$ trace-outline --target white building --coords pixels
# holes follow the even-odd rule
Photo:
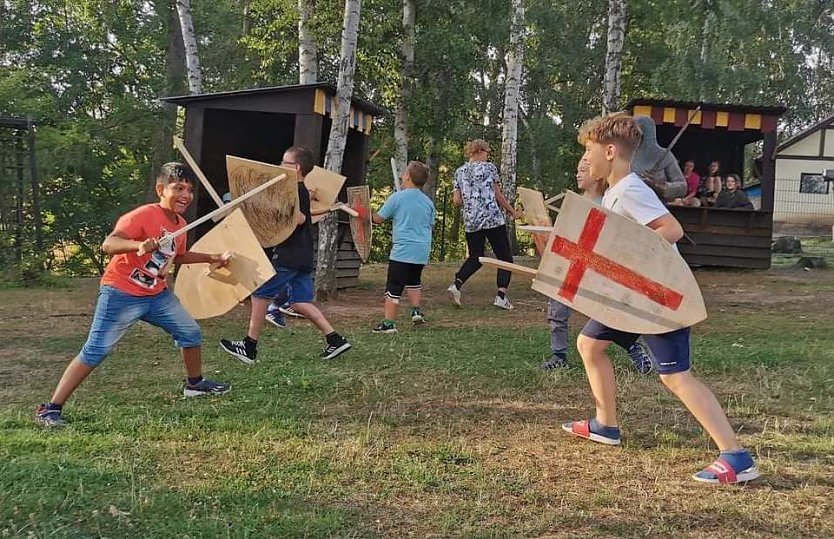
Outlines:
[[[775,159],[774,228],[787,232],[800,233],[801,229],[831,229],[834,224],[834,136],[834,114],[792,137],[776,148]],[[827,176],[825,171],[831,171]]]

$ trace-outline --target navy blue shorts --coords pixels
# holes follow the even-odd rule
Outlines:
[[[656,335],[642,335],[651,352],[652,359],[659,374],[673,374],[688,371],[690,367],[690,328],[683,328],[672,332]],[[594,320],[589,320],[581,331],[582,335],[598,340],[613,342],[627,350],[641,335],[621,331],[610,328]]]
[[[259,287],[253,294],[256,298],[273,299],[276,295],[288,292],[288,299],[290,303],[312,303],[314,297],[313,276],[312,272],[305,272],[289,268],[281,267],[275,267],[276,273],[271,279]]]

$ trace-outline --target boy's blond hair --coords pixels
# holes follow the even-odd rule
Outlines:
[[[610,115],[591,119],[582,124],[579,131],[578,140],[583,146],[589,141],[604,144],[613,144],[617,146],[624,158],[630,159],[642,139],[642,134],[633,117],[624,113],[615,113]]]
[[[485,140],[481,139],[474,139],[468,142],[467,142],[464,148],[464,154],[467,159],[477,152],[482,151],[489,151],[490,149],[489,144]]]
[[[416,187],[421,188],[428,182],[429,170],[427,166],[421,162],[417,161],[411,161],[406,168],[405,172]]]

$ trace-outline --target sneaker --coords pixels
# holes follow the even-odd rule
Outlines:
[[[36,410],[36,418],[39,423],[48,428],[57,428],[66,426],[67,422],[63,419],[61,410],[48,409],[47,404],[45,403],[39,405]]]
[[[220,345],[222,349],[237,359],[247,364],[253,364],[256,362],[257,352],[256,346],[245,340],[239,340],[231,341],[224,339],[220,339]]]
[[[497,295],[493,304],[493,305],[502,309],[508,310],[512,310],[514,308],[512,304],[506,296],[506,294],[503,298]]]
[[[650,350],[646,344],[642,340],[638,340],[627,350],[628,354],[632,361],[636,370],[642,375],[647,375],[653,372],[654,366]]]
[[[273,312],[268,312],[265,316],[266,321],[267,321],[279,329],[283,329],[287,327],[286,321],[283,315],[280,311],[275,311]]]
[[[544,371],[550,371],[562,368],[567,368],[568,364],[567,359],[565,354],[560,354],[554,353],[550,359],[542,363],[539,368]]]
[[[339,337],[339,341],[334,344],[328,344],[324,350],[321,355],[322,358],[327,360],[335,358],[351,348],[351,344],[343,337]]]
[[[411,311],[411,319],[414,324],[422,324],[426,322],[424,314],[419,307],[414,307]]]
[[[447,290],[450,294],[455,304],[459,307],[461,306],[461,291],[454,283],[448,287]]]
[[[278,308],[279,312],[287,316],[298,318],[305,318],[305,316],[300,313],[296,312],[289,304],[285,304]]]
[[[183,389],[183,393],[184,397],[193,397],[205,395],[219,395],[227,393],[231,390],[230,384],[221,383],[206,379],[204,379],[192,386],[186,382]]]
[[[386,320],[379,323],[372,331],[375,333],[395,333],[398,331],[395,323]]]

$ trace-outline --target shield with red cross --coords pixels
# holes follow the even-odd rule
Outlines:
[[[694,325],[708,317],[699,287],[689,267],[674,247],[649,228],[610,211],[577,194],[569,192],[562,205],[541,260],[532,288],[612,328],[639,334],[659,334]]]

